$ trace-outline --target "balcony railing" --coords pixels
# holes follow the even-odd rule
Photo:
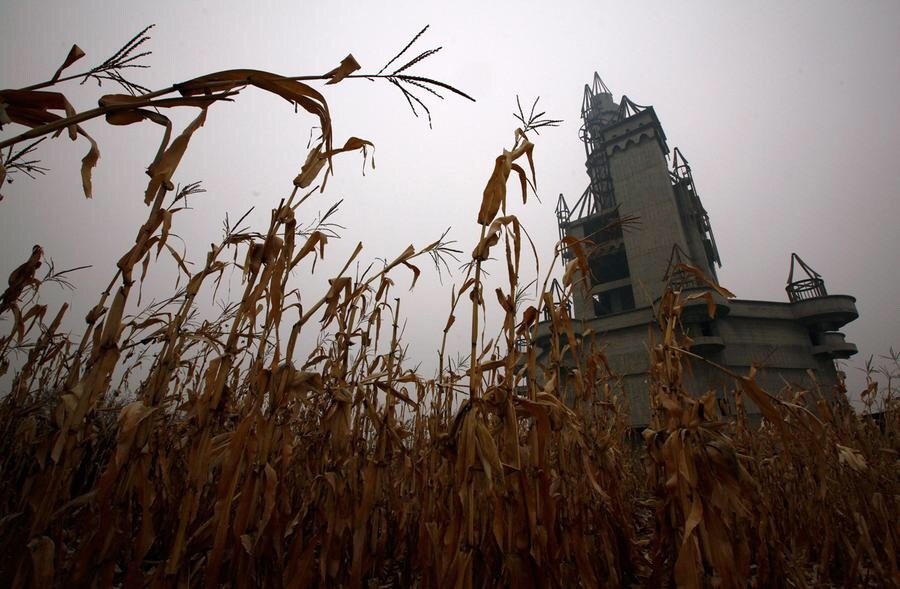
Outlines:
[[[827,296],[827,292],[823,281],[819,276],[805,279],[792,282],[787,285],[786,290],[790,301],[795,302]]]

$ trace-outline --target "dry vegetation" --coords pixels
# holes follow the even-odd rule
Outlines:
[[[396,272],[419,274],[417,263],[455,254],[444,238],[358,276],[348,274],[360,245],[318,300],[312,299],[310,264],[328,249],[327,232],[305,221],[305,206],[337,153],[371,148],[355,137],[335,148],[326,98],[306,82],[336,83],[348,77],[383,78],[400,87],[412,106],[425,107],[411,90],[457,91],[434,80],[406,73],[427,51],[389,74],[361,75],[351,55],[329,74],[297,78],[246,70],[219,72],[152,93],[123,78],[145,38],[142,33],[106,63],[76,76],[59,76],[84,54],[75,46],[53,79],[26,89],[1,91],[3,121],[32,128],[5,141],[1,172],[42,172],[28,142],[63,132],[91,144],[82,169],[86,195],[99,148],[79,125],[98,116],[120,126],[147,121],[161,125],[165,138],[148,170],[147,217],[101,298],[87,316],[84,337],[70,337],[59,329],[68,307],[50,311],[36,295],[44,282],[66,280],[62,272],[39,273],[45,258],[40,247],[11,275],[0,305],[6,331],[0,337],[0,357],[7,387],[0,405],[0,578],[12,586],[157,586],[530,587],[664,586],[709,587],[900,586],[897,558],[900,424],[893,399],[881,425],[852,412],[841,395],[829,405],[807,390],[776,398],[759,389],[750,376],[735,375],[734,415],[720,415],[714,394],[685,390],[681,376],[693,360],[679,322],[682,294],[668,291],[658,308],[659,330],[647,393],[655,418],[640,440],[629,436],[616,382],[592,339],[542,287],[533,306],[519,305],[527,234],[506,208],[506,181],[515,172],[525,196],[534,175],[531,136],[545,121],[523,115],[512,146],[497,158],[476,220],[483,228],[464,279],[451,293],[452,309],[445,329],[472,329],[471,357],[463,368],[445,358],[435,378],[409,370],[398,333],[402,308],[393,283]],[[275,93],[313,116],[322,130],[288,196],[272,210],[269,228],[257,233],[234,223],[208,252],[202,269],[191,272],[166,241],[177,212],[195,186],[174,190],[172,174],[209,108],[250,86]],[[138,309],[138,286],[158,253],[169,251],[188,278],[166,301]],[[92,76],[121,83],[131,94],[103,96],[98,108],[77,114],[51,85]],[[243,294],[216,318],[206,318],[201,301],[233,263],[241,269]],[[198,118],[173,139],[165,108],[198,108]],[[550,353],[540,365],[532,340],[543,312],[549,313]],[[567,242],[577,256],[564,273],[568,297],[584,267],[583,244]],[[506,314],[501,334],[485,342],[482,322],[489,307]],[[505,287],[484,293],[483,263],[505,278]],[[763,426],[749,427],[743,398],[761,408]],[[306,359],[297,352],[303,341],[318,343]]]

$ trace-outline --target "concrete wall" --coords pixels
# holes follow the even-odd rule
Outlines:
[[[641,225],[624,233],[624,241],[631,275],[636,307],[646,306],[661,295],[664,285],[664,277],[674,244],[678,244],[686,253],[690,250],[680,216],[663,152],[649,114],[645,111],[610,130],[611,142],[606,145],[615,193],[621,216],[637,216]]]
[[[740,375],[747,375],[753,365],[757,368],[756,381],[768,393],[777,394],[787,386],[811,390],[829,399],[838,379],[832,358],[827,355],[815,355],[808,327],[795,316],[794,303],[733,300],[728,301],[728,314],[708,321],[716,340],[721,339],[722,349],[702,353],[710,360]],[[646,307],[577,323],[576,332],[592,329],[597,335],[596,343],[603,349],[613,370],[621,377],[624,391],[627,397],[630,422],[634,427],[643,427],[650,421],[648,368],[650,347],[662,337],[654,321],[651,308]],[[688,360],[689,369],[685,376],[685,387],[696,396],[713,390],[728,403],[734,404],[731,392],[738,386],[730,376],[714,367],[695,360]],[[545,323],[539,331],[539,344],[547,335],[547,327]],[[745,398],[748,411],[753,415],[759,411]],[[547,358],[541,355],[539,363]]]

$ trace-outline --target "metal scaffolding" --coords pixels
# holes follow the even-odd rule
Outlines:
[[[688,160],[683,155],[680,149],[676,147],[673,152],[672,169],[670,173],[673,184],[683,186],[689,196],[695,219],[699,231],[702,237],[710,267],[715,263],[718,267],[722,266],[720,257],[708,214],[703,206],[696,189]]]
[[[563,288],[556,278],[552,282],[549,290],[554,308],[564,307],[566,315],[571,317],[571,304],[566,296]],[[545,307],[543,310],[543,321],[550,321],[551,317],[549,310]]]
[[[562,240],[567,236],[567,228],[571,214],[563,194],[560,193],[555,211],[558,223],[559,235],[559,239],[562,244],[561,249],[561,256],[566,261],[571,260],[573,256],[569,249]]]
[[[615,195],[606,150],[604,144],[604,133],[609,127],[641,112],[649,107],[636,104],[626,96],[622,97],[620,105],[613,100],[612,93],[595,71],[592,83],[585,85],[581,112],[583,123],[579,131],[579,136],[585,146],[586,166],[590,182],[571,210],[570,215],[566,222],[577,220],[614,209],[616,205]]]

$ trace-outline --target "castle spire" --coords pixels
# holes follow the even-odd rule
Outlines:
[[[602,94],[608,96],[611,103],[612,101],[612,92],[603,81],[595,70],[593,77],[592,83],[584,85],[584,92],[581,115],[585,119],[596,103],[596,97]]]

